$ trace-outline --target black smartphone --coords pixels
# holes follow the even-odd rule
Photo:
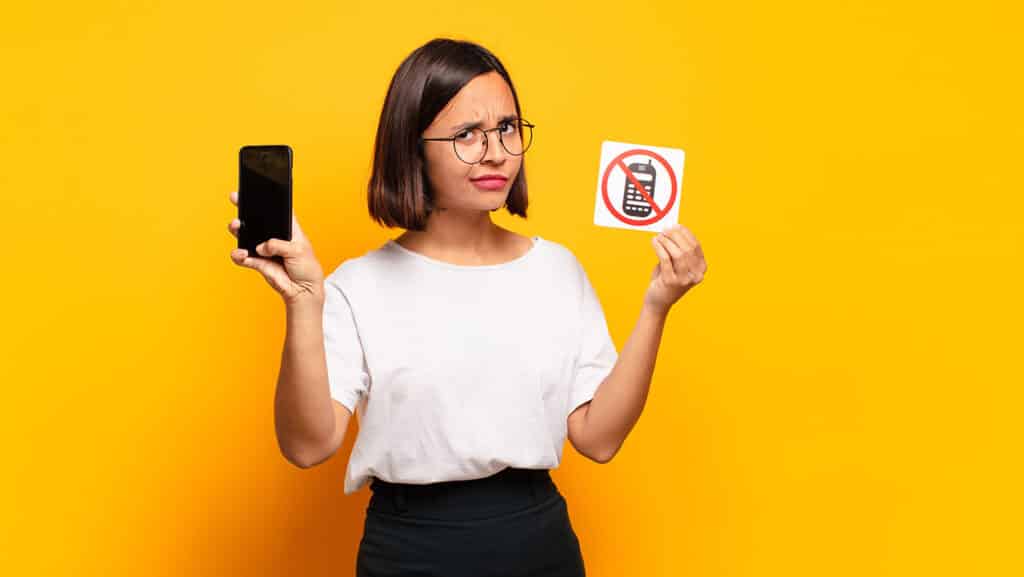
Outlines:
[[[238,233],[238,248],[245,248],[250,256],[264,258],[256,253],[255,246],[272,238],[291,241],[292,235],[292,181],[293,151],[288,145],[246,145],[239,150],[239,160],[238,217],[241,223]],[[283,257],[274,256],[270,259],[283,264]]]

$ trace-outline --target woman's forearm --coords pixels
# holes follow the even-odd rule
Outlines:
[[[286,305],[286,333],[275,397],[275,428],[280,449],[287,459],[299,466],[308,466],[320,459],[334,434],[335,420],[329,389],[323,335],[323,298],[321,291]]]
[[[587,411],[584,429],[587,446],[593,447],[599,461],[606,462],[616,454],[642,413],[647,397],[666,318],[668,312],[644,306],[633,330],[612,370],[598,388]]]

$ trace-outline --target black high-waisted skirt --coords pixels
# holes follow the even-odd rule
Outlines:
[[[370,486],[372,494],[366,513],[364,532],[357,555],[356,577],[585,577],[585,571],[579,542],[570,522],[566,502],[546,470],[507,468],[487,478],[426,484],[399,484],[373,479]]]

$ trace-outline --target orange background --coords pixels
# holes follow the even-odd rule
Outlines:
[[[405,54],[432,37],[449,35],[478,41],[496,52],[509,68],[537,137],[527,163],[532,194],[528,221],[495,212],[499,224],[562,243],[578,254],[595,285],[620,350],[635,322],[655,256],[647,234],[592,225],[600,143],[605,139],[681,148],[687,151],[680,219],[704,245],[709,275],[670,313],[646,410],[619,455],[607,466],[588,462],[568,447],[555,478],[567,499],[591,576],[1020,575],[1021,445],[1022,208],[1019,11],[1007,2],[870,2],[515,2],[307,2],[106,2],[11,5],[0,22],[3,71],[2,189],[6,232],[2,345],[4,468],[0,490],[0,573],[8,575],[351,575],[369,491],[345,498],[341,486],[354,428],[337,456],[316,469],[297,470],[277,452],[271,411],[285,323],[280,299],[255,272],[232,265],[229,192],[237,187],[237,151],[243,144],[288,143],[295,149],[295,210],[326,271],[400,233],[371,223],[364,202],[374,130],[389,78]]]

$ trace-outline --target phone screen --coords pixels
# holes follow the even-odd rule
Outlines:
[[[247,249],[250,256],[258,256],[254,248],[271,237],[291,241],[292,203],[292,149],[286,145],[251,145],[241,147],[239,154],[239,214],[240,226],[238,238],[238,247]],[[273,259],[282,262],[280,256]]]

